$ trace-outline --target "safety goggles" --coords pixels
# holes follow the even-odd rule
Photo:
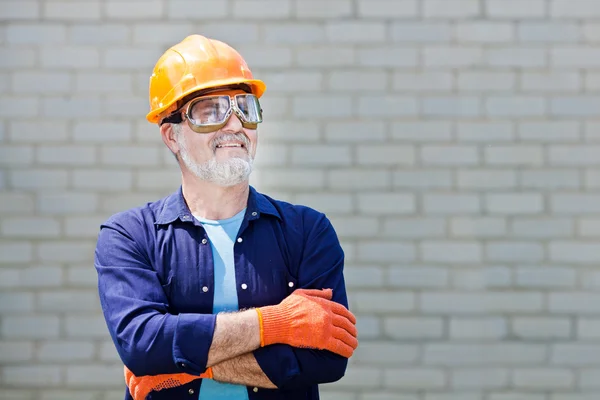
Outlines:
[[[244,128],[251,129],[256,129],[258,124],[262,122],[262,111],[257,97],[252,94],[238,94],[233,96],[227,95],[213,95],[197,97],[188,103],[184,113],[178,112],[164,119],[162,122],[179,123],[183,121],[183,114],[188,121],[190,127],[194,132],[201,133],[208,133],[213,132],[222,128],[226,125],[231,115],[235,113],[240,120]]]

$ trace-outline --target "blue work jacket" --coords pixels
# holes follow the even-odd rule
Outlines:
[[[200,374],[205,371],[217,316],[212,314],[214,286],[213,257],[208,237],[200,222],[194,218],[185,201],[180,187],[175,193],[158,201],[114,215],[101,225],[95,255],[100,300],[110,335],[123,362],[136,376],[178,373]],[[325,215],[310,208],[275,200],[250,188],[246,212],[234,248],[237,293],[240,309],[276,304],[299,288],[333,288],[333,301],[348,307],[343,271],[344,254],[334,229]],[[278,389],[247,387],[250,400],[267,399],[319,399],[318,384],[337,381],[344,375],[349,360],[331,352],[276,344],[254,350],[254,355],[262,370]],[[197,399],[202,379],[176,388],[152,392],[148,399]],[[132,399],[126,389],[124,399]]]

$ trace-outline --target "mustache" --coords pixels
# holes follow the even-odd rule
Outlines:
[[[242,143],[248,152],[250,145],[250,141],[244,133],[239,132],[237,133],[228,133],[220,135],[212,140],[211,145],[211,149],[215,152],[218,145],[228,142],[233,141],[238,141]]]

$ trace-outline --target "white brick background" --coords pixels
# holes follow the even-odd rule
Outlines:
[[[257,168],[252,182],[257,188],[282,199],[307,204],[326,212],[336,226],[347,255],[346,277],[351,305],[359,320],[360,345],[344,379],[323,389],[324,400],[598,400],[600,393],[600,118],[600,0],[0,0],[0,400],[110,400],[123,398],[122,371],[99,309],[92,257],[98,225],[112,213],[158,198],[177,189],[179,176],[172,157],[161,142],[156,127],[146,123],[148,75],[161,52],[190,33],[200,33],[230,42],[244,54],[256,75],[267,82]]]

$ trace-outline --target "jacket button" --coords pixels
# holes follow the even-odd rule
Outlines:
[[[252,216],[256,216],[257,214],[257,212],[252,212]]]
[[[188,391],[189,394],[192,395],[194,394],[194,389],[191,389],[191,387]]]
[[[294,285],[294,283],[293,282],[289,282],[288,285],[291,289]]]
[[[240,243],[244,240],[240,237],[240,238],[237,239],[237,242]]]
[[[247,284],[243,283],[242,285],[241,283],[241,288],[244,290],[248,289],[247,288]]]
[[[202,244],[207,244],[207,239],[206,238],[202,239],[202,243],[201,241]]]
[[[258,387],[254,387],[253,390],[254,392],[258,392]]]
[[[202,289],[202,291],[206,293],[207,291],[208,293],[208,289],[209,290],[207,286],[204,286]]]

